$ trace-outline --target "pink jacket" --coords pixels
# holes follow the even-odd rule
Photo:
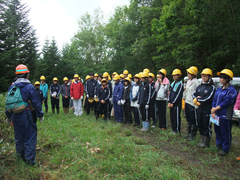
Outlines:
[[[240,92],[237,97],[236,103],[235,103],[233,111],[234,110],[240,110]]]

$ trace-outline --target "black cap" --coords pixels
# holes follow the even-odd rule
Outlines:
[[[94,76],[94,73],[92,72],[91,71],[89,75],[91,76]]]

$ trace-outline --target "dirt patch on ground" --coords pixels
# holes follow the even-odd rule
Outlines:
[[[215,136],[214,132],[211,142],[211,148],[203,149],[197,147],[196,144],[200,139],[199,134],[197,139],[191,142],[187,142],[182,136],[186,134],[186,129],[182,128],[181,134],[176,136],[170,135],[170,131],[164,131],[160,133],[160,129],[156,127],[154,128],[150,128],[148,132],[140,132],[138,128],[134,127],[131,125],[123,125],[132,131],[134,136],[144,139],[146,142],[154,147],[174,156],[179,157],[188,162],[192,167],[197,168],[200,166],[206,167],[205,173],[209,174],[209,178],[210,180],[214,170],[220,178],[220,179],[224,178],[229,179],[240,179],[240,162],[236,160],[236,157],[240,156],[239,146],[239,138],[234,140],[231,151],[228,156],[222,157],[218,157],[217,152],[218,152],[215,148]]]

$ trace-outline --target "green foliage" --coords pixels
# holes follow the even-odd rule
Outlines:
[[[0,33],[0,64],[1,62],[0,70],[1,84],[0,88],[0,92],[6,92],[13,79],[15,74],[14,70],[17,65],[22,63],[28,66],[32,74],[34,75],[36,66],[36,61],[38,57],[38,53],[37,48],[38,44],[35,31],[31,26],[28,19],[28,15],[29,11],[25,5],[21,4],[19,0],[0,0],[0,24],[1,28]]]

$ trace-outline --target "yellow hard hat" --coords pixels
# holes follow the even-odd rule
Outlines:
[[[128,70],[124,70],[123,73],[124,74],[129,74]]]
[[[79,76],[80,75],[76,74],[75,73],[74,78],[79,78]]]
[[[139,72],[140,77],[140,79],[143,72]]]
[[[88,100],[89,103],[93,103],[94,102],[94,98],[93,97],[89,97]]]
[[[119,75],[121,76],[119,77],[124,78],[124,75],[122,74]]]
[[[172,75],[182,75],[181,71],[179,69],[175,69],[174,71],[173,69]]]
[[[40,82],[38,81],[36,81],[34,85],[34,86],[39,85],[40,85]]]
[[[59,78],[55,77],[54,76],[53,81],[58,81],[58,79]]]
[[[212,71],[211,69],[207,68],[205,68],[201,73],[201,75],[204,74],[213,76]]]
[[[115,73],[112,73],[112,75],[117,75],[117,72],[113,72]]]
[[[132,82],[130,81],[132,80],[128,77],[123,80],[126,81]]]
[[[81,80],[81,77],[79,77],[79,80]]]
[[[102,79],[101,82],[107,82],[107,79]]]
[[[142,71],[145,72],[150,73],[150,70],[146,68]]]
[[[194,66],[191,66],[191,67],[187,69],[187,72],[194,75],[197,75],[198,71],[198,68]]]
[[[75,80],[73,78],[72,82],[73,84]]]
[[[45,76],[41,76],[40,79],[41,80],[45,80]]]
[[[109,75],[106,71],[103,75],[103,79],[105,77],[109,77]]]
[[[158,71],[166,76],[167,75],[167,71],[165,69],[161,69]]]
[[[93,75],[96,77],[98,77],[98,74],[96,73]]]
[[[150,75],[146,72],[144,72],[141,74],[141,78],[148,78],[149,76]]]
[[[86,77],[86,80],[90,79],[90,76],[88,74]]]
[[[228,75],[232,80],[234,75],[233,72],[231,70],[227,69],[223,69],[219,74],[218,72],[218,75],[223,74],[225,74]]]
[[[158,78],[160,75],[158,73],[156,77]]]
[[[111,78],[109,74],[108,78],[111,82]]]
[[[155,78],[155,75],[153,73],[149,73],[149,77],[151,77]]]
[[[141,77],[141,75],[139,74],[137,74],[133,77],[138,78],[140,79]]]
[[[64,76],[63,81],[68,81],[68,79],[69,78],[65,77]]]
[[[113,80],[120,80],[120,76],[118,74],[114,76]]]
[[[128,76],[131,80],[132,79],[132,75],[130,74],[128,74]]]

